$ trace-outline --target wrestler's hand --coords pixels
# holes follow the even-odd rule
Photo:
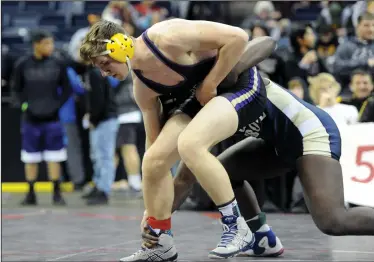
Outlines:
[[[148,216],[147,213],[147,211],[145,211],[143,217],[141,224],[141,231],[142,237],[143,243],[142,241],[142,246],[149,248],[151,248],[158,244],[158,237],[151,235],[150,232],[149,227],[148,229],[146,221]]]
[[[204,106],[213,98],[217,95],[217,91],[216,88],[204,88],[204,86],[202,85],[196,89],[196,97],[198,101],[199,101],[202,106]]]
[[[158,243],[159,241],[159,237],[151,235],[150,232],[149,228],[145,227],[142,233],[142,246],[147,248],[151,248],[155,247]]]
[[[145,209],[143,216],[140,227],[141,231],[141,233],[142,233],[147,224],[146,222],[147,222],[148,215],[146,210]]]

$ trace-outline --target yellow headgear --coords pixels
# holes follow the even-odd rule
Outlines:
[[[106,40],[100,40],[98,41],[106,42],[106,51],[105,51],[98,55],[108,55],[115,60],[122,63],[128,63],[129,60],[133,58],[134,52],[134,44],[132,38],[126,35],[121,33],[116,33],[118,34],[113,35],[110,40],[104,39]]]

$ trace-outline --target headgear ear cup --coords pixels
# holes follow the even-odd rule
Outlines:
[[[107,51],[109,51],[108,54],[113,59],[122,63],[125,63],[134,56],[134,44],[132,38],[124,34],[118,33],[111,37],[106,46]]]

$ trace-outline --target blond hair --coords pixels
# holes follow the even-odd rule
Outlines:
[[[319,104],[319,96],[320,90],[323,86],[324,84],[328,84],[334,91],[337,96],[339,94],[341,90],[341,86],[340,85],[336,80],[333,75],[326,73],[321,73],[314,77],[308,77],[309,87],[309,93],[312,100],[315,104]]]
[[[303,86],[302,82],[298,79],[293,79],[289,81],[288,84],[288,89],[291,90],[296,88],[299,87],[303,88]]]
[[[100,20],[93,25],[90,29],[83,41],[80,48],[80,55],[82,60],[87,63],[91,62],[91,58],[98,55],[106,50],[106,43],[98,40],[103,40],[110,39],[114,34],[121,33],[126,34],[126,32],[122,26],[112,22],[104,20]]]

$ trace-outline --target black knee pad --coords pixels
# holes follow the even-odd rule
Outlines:
[[[230,180],[231,182],[232,188],[234,189],[242,187],[244,183],[244,180]]]

